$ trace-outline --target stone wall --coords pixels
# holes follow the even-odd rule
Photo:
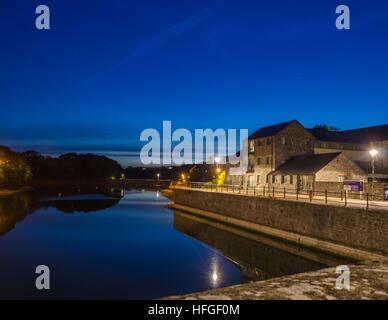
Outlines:
[[[376,212],[353,208],[341,207],[265,198],[232,194],[216,193],[181,189],[175,191],[175,203],[181,205],[212,212],[229,217],[239,219],[253,223],[318,239],[341,244],[355,248],[380,252],[388,254],[388,212],[382,211]]]
[[[352,161],[347,158],[344,154],[340,154],[332,161],[319,171],[316,174],[315,181],[334,182],[338,182],[341,175],[346,180],[358,180],[367,181],[367,174],[356,164]]]
[[[339,194],[344,191],[343,184],[342,182],[314,182],[314,191],[321,193],[327,191],[330,193],[335,193]],[[364,183],[364,192],[357,192],[355,191],[347,193],[350,198],[365,199],[367,192],[370,196],[372,193],[372,183]],[[373,186],[374,193],[376,197],[376,200],[383,200],[384,196],[385,186],[388,185],[387,183],[374,183],[374,188]]]
[[[266,178],[268,174],[294,156],[307,153],[313,153],[314,147],[314,136],[308,131],[298,122],[293,122],[274,136],[264,138],[255,140],[255,151],[249,154],[249,172],[245,175],[244,186],[247,186],[248,176],[253,176],[254,185],[259,186],[263,186],[267,184]],[[260,183],[258,184],[258,176],[262,177]],[[267,163],[267,158],[268,156],[271,162]],[[261,161],[258,163],[259,157]]]
[[[294,122],[286,127],[274,136],[274,149],[275,153],[274,166],[273,170],[277,168],[283,164],[291,158],[298,155],[309,153],[313,153],[314,147],[314,143],[315,139],[313,135],[308,131],[298,122]]]

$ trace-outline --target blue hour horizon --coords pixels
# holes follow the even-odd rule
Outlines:
[[[0,143],[18,151],[36,150],[44,154],[55,154],[71,152],[96,152],[113,157],[120,153],[120,162],[126,165],[136,164],[137,154],[143,144],[139,140],[140,132],[147,128],[161,128],[162,120],[172,120],[174,128],[198,128],[246,128],[251,133],[260,127],[296,119],[308,128],[323,122],[342,130],[386,124],[388,97],[386,89],[388,82],[387,43],[383,41],[388,25],[388,4],[377,1],[348,1],[351,12],[351,30],[336,30],[335,25],[337,1],[330,1],[289,3],[281,0],[271,2],[199,1],[182,3],[177,0],[162,4],[157,1],[146,3],[111,1],[96,1],[91,11],[89,5],[72,1],[45,1],[51,12],[52,29],[39,31],[34,26],[36,4],[14,3],[7,0],[1,3],[0,11],[6,13],[0,22],[0,32],[4,45],[0,55],[1,70],[0,79],[0,117],[3,121],[0,131]]]

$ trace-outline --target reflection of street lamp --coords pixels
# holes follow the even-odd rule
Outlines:
[[[216,257],[214,256],[211,261],[211,271],[209,277],[210,275],[210,280],[213,287],[217,287],[219,284],[221,280],[221,276],[218,264],[218,261]]]
[[[372,160],[372,197],[374,197],[374,190],[375,174],[375,157],[378,153],[379,152],[375,149],[373,149],[368,152],[370,153]]]

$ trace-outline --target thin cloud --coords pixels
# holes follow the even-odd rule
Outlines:
[[[120,61],[116,63],[110,67],[100,72],[89,78],[81,84],[81,86],[86,85],[99,78],[103,75],[107,73],[115,70],[124,65],[129,63],[139,57],[159,47],[164,43],[169,40],[183,34],[193,28],[200,24],[212,15],[212,12],[208,7],[200,12],[191,16],[184,20],[161,32],[144,44],[135,49],[129,56]]]

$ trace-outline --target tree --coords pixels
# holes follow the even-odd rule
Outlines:
[[[339,131],[337,127],[325,124],[318,124],[314,126],[313,129],[318,130],[329,132],[334,132]]]
[[[116,178],[120,178],[123,170],[119,163],[104,156],[92,154],[82,154],[70,153],[62,155],[57,158],[47,157],[35,152],[28,151],[23,154],[27,162],[31,167],[32,174],[35,179],[105,179],[114,177]]]
[[[31,177],[31,173],[30,168],[27,164],[23,157],[19,154],[12,151],[8,148],[0,145],[0,188],[16,188],[24,185],[27,180]]]

